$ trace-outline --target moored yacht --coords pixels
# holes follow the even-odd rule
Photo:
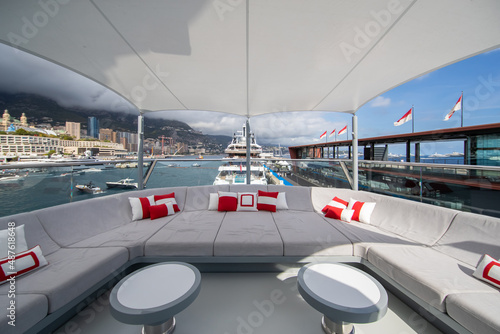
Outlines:
[[[219,174],[215,177],[214,185],[227,184],[247,184],[247,167],[245,161],[235,162],[226,163],[219,167]],[[247,130],[245,125],[243,125],[242,130],[234,133],[231,142],[224,151],[228,154],[227,159],[246,159],[247,155]],[[249,183],[267,185],[266,170],[262,163],[256,162],[250,165],[251,179]],[[262,151],[262,147],[256,143],[255,134],[250,132],[250,154],[251,158],[259,158]]]

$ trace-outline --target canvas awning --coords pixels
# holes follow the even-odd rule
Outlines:
[[[0,0],[0,41],[66,67],[87,77],[120,94],[142,111],[170,110],[208,110],[247,116],[286,111],[332,111],[353,113],[366,102],[388,90],[423,74],[457,61],[500,46],[500,2],[495,0],[383,0],[357,1],[335,0],[96,0]]]

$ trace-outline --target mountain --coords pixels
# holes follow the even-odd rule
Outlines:
[[[12,94],[0,93],[0,110],[8,110],[11,116],[19,119],[24,111],[28,119],[28,123],[49,123],[53,126],[64,126],[66,121],[81,123],[81,128],[86,129],[87,125],[87,117],[94,116],[99,119],[99,124],[100,128],[109,128],[115,131],[137,132],[137,115],[133,115],[125,113],[113,112],[106,110],[95,110],[72,107],[63,107],[53,100],[41,96],[30,94]],[[145,138],[157,138],[161,136],[172,137],[175,141],[185,143],[189,145],[197,145],[199,142],[206,146],[213,147],[223,145],[223,149],[231,140],[231,136],[215,136],[205,135],[200,132],[193,129],[187,124],[181,121],[152,118],[145,116]]]

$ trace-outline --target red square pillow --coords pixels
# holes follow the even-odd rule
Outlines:
[[[280,192],[266,192],[259,190],[258,192],[257,209],[259,210],[263,210],[267,211],[276,212],[277,200],[279,193]]]
[[[237,193],[231,192],[224,192],[220,191],[218,192],[219,196],[218,211],[236,211],[238,202],[237,197]]]
[[[257,206],[257,193],[243,193],[239,192],[238,195],[238,200],[237,211],[258,211]]]
[[[323,214],[327,212],[329,208],[339,208],[343,209],[347,208],[347,207],[349,203],[337,197],[334,197],[322,210]]]
[[[175,193],[169,193],[171,194],[161,195],[155,195],[154,197],[155,205],[165,204],[169,203],[173,204],[173,209],[174,207],[175,212],[179,212],[180,210],[177,203],[176,202],[175,197]]]
[[[172,203],[168,203],[164,204],[154,205],[150,206],[150,214],[151,220],[152,220],[170,215],[172,215],[176,212]]]
[[[135,198],[129,198],[129,200],[132,210],[132,220],[136,220],[145,219],[150,217],[149,207],[155,204],[154,201],[154,196],[147,196],[149,197]]]
[[[354,212],[353,210],[344,209],[335,207],[332,207],[327,210],[325,217],[344,221],[350,223]]]

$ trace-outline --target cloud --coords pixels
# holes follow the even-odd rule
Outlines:
[[[112,91],[91,80],[60,66],[40,58],[12,48],[4,44],[0,44],[0,82],[0,91],[10,93],[27,93],[40,95],[54,100],[63,107],[81,107],[91,109],[113,109],[112,106],[120,106],[114,110],[123,112],[138,113],[135,108],[122,98]]]
[[[371,102],[370,106],[373,107],[385,107],[390,105],[391,103],[391,99],[389,98],[385,98],[382,96],[378,96]]]

